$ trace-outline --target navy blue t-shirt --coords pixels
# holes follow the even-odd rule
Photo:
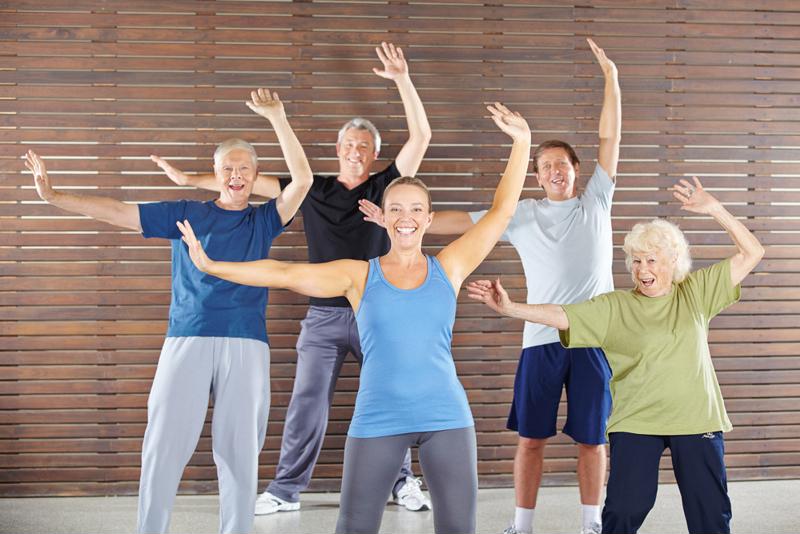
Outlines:
[[[265,322],[268,289],[235,284],[201,272],[193,264],[175,222],[187,219],[209,257],[215,260],[232,261],[253,261],[267,258],[272,241],[284,230],[274,200],[258,207],[249,206],[243,210],[223,210],[212,201],[204,202],[184,201],[139,204],[139,212],[143,236],[170,239],[172,248],[172,290],[167,337],[180,337],[184,336],[249,338],[268,342]]]

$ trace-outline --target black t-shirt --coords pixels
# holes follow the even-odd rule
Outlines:
[[[401,174],[393,161],[386,169],[370,176],[365,182],[350,190],[345,187],[333,176],[324,176],[314,175],[312,187],[300,207],[303,218],[310,263],[319,263],[343,259],[367,260],[386,254],[391,246],[385,229],[371,222],[364,221],[358,205],[358,199],[366,199],[376,204],[380,204],[386,186]],[[310,297],[310,305],[348,307],[349,303],[345,297],[325,298]],[[290,179],[280,179],[280,184],[282,189],[289,183]]]

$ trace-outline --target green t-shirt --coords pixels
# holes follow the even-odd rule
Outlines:
[[[741,286],[731,284],[729,259],[694,272],[680,283],[674,283],[669,294],[653,298],[644,296],[631,290],[610,292],[581,303],[562,306],[569,319],[570,329],[560,332],[561,343],[566,347],[603,347],[613,374],[610,384],[613,406],[606,432],[626,432],[651,435],[680,435],[731,430],[732,426],[726,412],[711,358],[707,339],[709,321],[722,310],[739,299]]]

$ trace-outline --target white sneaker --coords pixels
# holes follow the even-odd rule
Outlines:
[[[255,505],[255,515],[266,515],[284,511],[295,511],[300,509],[300,502],[288,502],[274,495],[267,491],[264,491],[257,499]]]
[[[601,534],[602,530],[601,524],[594,522],[587,526],[583,526],[581,530],[581,534]]]
[[[400,487],[395,498],[395,503],[402,506],[411,511],[422,511],[431,509],[431,502],[423,493],[421,489],[421,480],[407,475],[404,485]]]
[[[529,534],[528,532],[520,530],[518,530],[514,524],[513,522],[511,525],[504,530],[502,534]]]

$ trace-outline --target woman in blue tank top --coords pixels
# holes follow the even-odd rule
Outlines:
[[[201,271],[240,284],[290,289],[304,295],[318,297],[346,296],[355,311],[364,356],[355,410],[346,443],[341,502],[336,532],[378,532],[384,507],[407,447],[418,444],[421,465],[433,504],[436,533],[474,533],[477,495],[477,458],[474,425],[466,394],[457,376],[451,353],[451,342],[458,290],[464,281],[491,251],[513,215],[526,177],[532,135],[525,119],[498,103],[487,107],[498,127],[512,138],[513,145],[507,166],[496,190],[491,208],[472,228],[433,257],[422,254],[422,239],[434,216],[428,189],[420,180],[410,177],[398,178],[385,189],[383,201],[384,221],[392,246],[387,255],[367,261],[343,260],[317,264],[302,264],[265,260],[239,263],[210,261],[187,223],[179,224],[193,261]]]

